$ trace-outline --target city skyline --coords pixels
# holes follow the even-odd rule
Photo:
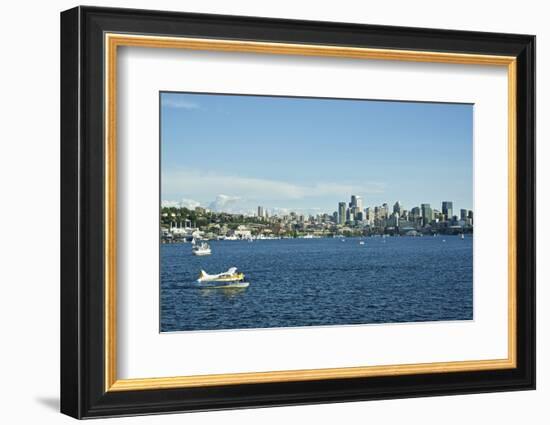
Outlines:
[[[395,198],[411,208],[420,201],[437,206],[443,199],[451,199],[463,209],[473,208],[472,189],[472,105],[400,102],[174,93],[161,93],[161,198],[165,205],[182,203],[190,207],[199,206],[218,211],[227,210],[234,213],[252,213],[260,204],[274,211],[290,210],[301,211],[305,214],[332,213],[342,194],[355,193],[374,206]]]
[[[338,207],[331,209],[324,210],[318,207],[308,208],[287,208],[280,206],[272,206],[264,204],[248,208],[243,208],[239,207],[239,200],[224,195],[220,195],[225,199],[230,198],[230,203],[231,207],[227,209],[223,208],[225,201],[218,198],[211,202],[202,203],[188,198],[185,198],[179,201],[165,200],[161,200],[161,207],[186,208],[192,210],[198,207],[215,212],[223,212],[231,214],[238,214],[252,216],[257,215],[257,208],[260,206],[271,215],[276,214],[287,214],[291,212],[299,213],[307,215],[327,214],[331,214],[338,211]],[[400,202],[405,209],[409,210],[415,207],[419,207],[423,204],[429,204],[432,208],[441,212],[443,201],[435,202],[418,202],[412,205],[407,205],[399,200],[389,200],[378,203],[369,203],[364,205],[367,207],[381,206],[385,203],[392,207],[395,202]],[[454,206],[453,208],[455,212],[461,209],[472,210],[474,208],[465,208],[451,201]]]
[[[260,238],[317,237],[389,235],[418,236],[425,234],[461,234],[473,232],[474,220],[473,210],[455,208],[453,201],[442,201],[440,210],[426,203],[408,208],[397,200],[393,204],[385,202],[381,205],[371,206],[364,204],[361,196],[353,194],[349,198],[349,202],[340,201],[337,205],[337,210],[332,213],[324,212],[313,215],[307,215],[289,211],[281,214],[270,213],[268,208],[258,205],[254,214],[245,215],[211,211],[197,206],[193,209],[173,209],[165,207],[161,209],[161,239],[165,244],[187,238],[227,239],[231,240]]]
[[[321,211],[320,209],[312,213],[306,213],[299,209],[295,210],[288,208],[272,207],[264,205],[258,205],[254,208],[245,212],[237,212],[225,211],[221,209],[213,209],[208,206],[202,205],[198,203],[191,203],[172,201],[161,201],[161,208],[185,208],[192,210],[199,208],[209,211],[221,213],[250,216],[268,215],[275,216],[287,215],[291,213],[301,214],[307,216],[313,216],[326,214],[331,216],[335,213],[339,213],[340,205],[343,204],[346,210],[350,208],[350,202],[344,201],[338,201],[336,207],[332,210]],[[400,200],[390,201],[386,201],[379,204],[366,204],[362,195],[350,195],[360,198],[363,206],[363,211],[368,208],[372,209],[386,205],[392,212],[396,203],[399,203],[401,208],[409,212],[415,208],[420,208],[424,205],[430,206],[432,210],[446,215],[444,204],[450,204],[450,208],[453,212],[449,217],[455,216],[460,217],[460,212],[463,211],[473,212],[473,208],[464,208],[451,200],[441,201],[435,204],[427,202],[418,202],[410,206],[403,204]]]

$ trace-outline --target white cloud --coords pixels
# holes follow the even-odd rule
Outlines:
[[[185,199],[185,198],[180,201],[180,207],[184,207],[189,209],[193,209],[197,207],[201,206],[201,203],[195,200],[191,199]]]
[[[309,215],[313,215],[325,212],[323,209],[318,207],[302,208],[297,207],[297,208],[278,207],[269,208],[269,212],[280,216],[289,214],[292,212],[299,214]]]
[[[213,211],[220,212],[222,211],[227,212],[232,212],[232,206],[235,206],[236,203],[242,199],[240,197],[230,196],[222,194],[216,195],[216,199],[209,204],[208,208]]]
[[[179,208],[179,202],[175,201],[167,200],[163,200],[161,201],[161,205],[162,207],[171,208]]]
[[[201,109],[201,107],[198,103],[190,101],[184,98],[177,98],[173,96],[167,97],[165,94],[162,99],[162,106],[164,107],[180,109],[192,110]]]
[[[331,197],[338,199],[346,199],[351,194],[355,193],[363,195],[372,194],[379,194],[384,192],[384,184],[376,182],[341,183],[321,182],[309,185],[268,179],[246,177],[231,175],[226,175],[210,172],[203,172],[199,170],[183,170],[175,172],[164,173],[162,177],[162,192],[168,194],[175,194],[180,193],[184,190],[187,195],[203,198],[209,194],[222,193],[232,193],[231,199],[235,198],[239,199],[260,201],[264,200],[277,201],[293,201],[308,198]]]
[[[196,201],[192,199],[185,199],[185,198],[180,201],[164,200],[161,201],[161,206],[170,208],[171,207],[182,208],[184,207],[189,209],[193,209],[201,205],[200,202]]]

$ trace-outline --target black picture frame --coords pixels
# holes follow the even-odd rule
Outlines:
[[[76,418],[81,418],[306,404],[535,389],[535,37],[531,35],[489,33],[275,19],[91,7],[77,7],[61,13],[61,412]],[[103,137],[104,133],[104,32],[130,33],[305,44],[513,56],[517,59],[517,368],[512,369],[357,378],[131,391],[105,392],[104,296],[104,192],[105,174]]]

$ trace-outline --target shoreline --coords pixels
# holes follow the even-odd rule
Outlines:
[[[358,240],[396,238],[405,238],[409,239],[422,238],[447,237],[456,237],[461,238],[462,234],[465,238],[470,236],[473,237],[473,232],[469,232],[467,233],[461,233],[449,234],[443,233],[410,235],[390,234],[359,236],[354,235],[352,236],[317,236],[309,237],[305,236],[289,237],[270,237],[229,239],[227,238],[196,238],[196,242],[221,242],[225,241],[230,242],[245,242],[268,241],[295,240],[308,240],[331,239],[347,240],[348,239]],[[190,244],[193,242],[184,238],[172,240],[165,240],[161,238],[160,241],[161,244]]]

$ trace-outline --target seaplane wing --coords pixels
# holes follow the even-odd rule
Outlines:
[[[224,272],[217,274],[209,274],[203,270],[201,270],[198,280],[199,282],[203,282],[214,281],[235,275],[237,271],[237,267],[231,267],[225,272]]]

